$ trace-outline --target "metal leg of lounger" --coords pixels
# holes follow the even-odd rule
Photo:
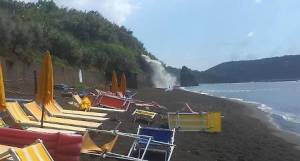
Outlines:
[[[172,146],[169,153],[167,161],[170,161],[174,148],[174,146]]]
[[[145,157],[146,153],[151,141],[151,138],[148,138],[148,141],[144,150],[144,152],[141,158],[142,159]]]

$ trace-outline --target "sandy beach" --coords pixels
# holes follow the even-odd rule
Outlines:
[[[300,161],[300,151],[296,149],[297,142],[299,144],[299,139],[293,135],[288,133],[278,131],[268,120],[266,114],[255,108],[253,105],[209,96],[180,90],[175,90],[167,92],[161,89],[146,88],[137,90],[136,99],[148,101],[154,101],[166,107],[168,110],[156,110],[159,114],[155,121],[151,126],[156,127],[163,127],[167,128],[167,122],[166,111],[180,111],[186,102],[190,104],[194,111],[221,111],[224,117],[222,121],[222,132],[218,134],[212,134],[201,132],[176,132],[175,139],[176,147],[171,160],[176,161],[266,161]],[[148,126],[142,122],[134,123],[131,114],[135,107],[131,106],[128,112],[122,113],[110,113],[109,117],[113,119],[104,122],[103,129],[113,129],[117,124],[119,120],[123,122],[118,129],[123,132],[136,133],[138,125]],[[120,137],[119,141],[116,145],[114,152],[127,154],[133,140],[128,138]],[[55,97],[65,107],[70,109],[75,108],[67,104],[67,100]],[[82,156],[81,160],[85,161],[96,160],[100,159],[87,156]],[[103,135],[96,135],[92,135],[96,142],[101,142]],[[158,160],[156,157],[154,160]]]

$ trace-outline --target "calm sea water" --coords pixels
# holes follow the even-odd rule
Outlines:
[[[246,102],[255,103],[259,109],[269,113],[273,122],[280,128],[283,130],[286,130],[300,134],[300,81],[288,81],[286,82],[261,82],[239,83],[213,84],[202,84],[198,86],[192,87],[187,87],[184,89],[188,90],[201,93],[219,97],[234,99]]]

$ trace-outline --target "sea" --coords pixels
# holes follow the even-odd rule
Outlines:
[[[271,120],[279,129],[295,133],[300,135],[300,81],[287,81],[283,82],[260,82],[238,83],[211,84],[200,84],[199,86],[187,87],[183,89],[203,94],[245,102],[254,104],[259,109],[267,113]]]

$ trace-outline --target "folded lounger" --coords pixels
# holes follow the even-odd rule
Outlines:
[[[127,111],[129,106],[130,106],[130,100],[123,98],[115,96],[105,95],[99,95],[95,100],[93,104],[98,107],[92,107],[89,109],[97,110],[101,110],[117,112],[123,112]]]
[[[53,108],[57,108],[54,110],[61,112],[61,113],[70,114],[82,115],[87,116],[102,117],[106,116],[107,115],[106,113],[94,112],[77,111],[75,110],[66,110],[64,109],[54,100],[53,104],[55,105],[51,107]]]
[[[103,124],[101,123],[92,122],[76,120],[68,119],[53,117],[49,116],[46,112],[44,115],[44,122],[60,124],[67,125],[82,127],[89,128],[98,128]],[[29,112],[36,120],[41,121],[42,114],[42,110],[38,107],[34,106],[30,106],[30,104],[24,104],[24,106]]]
[[[118,131],[114,130],[110,131],[102,130],[92,130],[92,131],[97,133],[98,136],[102,136],[102,144],[98,145],[94,142],[92,138],[90,137],[89,132],[86,132],[83,137],[83,140],[81,149],[81,153],[84,154],[98,156],[104,158],[113,158],[126,160],[137,161],[144,161],[144,158],[152,137],[146,136],[141,136],[134,134],[122,133]],[[128,154],[129,155],[124,155],[112,152],[118,140],[119,136],[123,136],[128,137],[135,139],[140,138],[138,139],[143,139],[146,144],[145,150],[144,150],[143,154],[137,157],[133,157]]]
[[[153,121],[154,117],[158,114],[155,112],[147,111],[138,109],[134,109],[136,110],[131,114],[134,116],[134,122],[138,119],[142,119],[148,121],[148,124]]]
[[[8,113],[16,124],[23,128],[27,129],[28,126],[30,131],[30,127],[40,127],[41,123],[37,121],[34,121],[35,119],[26,115],[26,114],[21,107],[17,102],[7,102],[6,104],[6,108]],[[56,124],[50,123],[46,123],[46,121],[43,125],[46,129],[50,128],[50,131],[52,131],[51,129],[63,130],[70,131],[81,132],[81,133],[86,131],[88,129],[81,127],[71,126]],[[35,131],[34,128],[32,128],[33,130],[34,131]],[[45,131],[44,129],[43,131]]]
[[[59,111],[55,108],[53,103],[48,103],[50,104],[46,104],[45,107],[46,111],[48,112],[50,116],[55,117],[66,118],[70,119],[79,120],[89,121],[98,122],[106,120],[108,120],[108,118],[99,117],[89,116],[80,115],[72,114],[66,114]],[[34,107],[40,108],[40,107],[34,100],[33,102],[27,103],[26,106],[36,106]]]
[[[195,113],[197,112],[189,113],[181,113],[169,112],[168,114],[168,118],[169,128],[171,129],[176,128],[176,130],[181,131],[203,131],[207,132],[216,133],[221,132],[221,113],[219,112],[209,112]]]
[[[147,150],[150,151],[159,152],[163,152],[165,155],[165,161],[170,161],[173,151],[175,147],[174,143],[175,129],[169,130],[171,129],[154,128],[146,127],[142,127],[140,126],[139,125],[137,134],[143,136],[148,136],[152,137],[152,139],[149,146]],[[139,138],[135,140],[130,150],[129,154],[133,153],[132,152],[137,150],[138,152],[139,153],[144,150],[147,145],[144,139],[139,139]]]
[[[27,146],[23,148],[10,147],[7,151],[1,154],[0,155],[1,156],[5,156],[10,155],[12,159],[12,161],[54,161],[50,154],[49,153],[40,139],[38,139],[34,144]]]

